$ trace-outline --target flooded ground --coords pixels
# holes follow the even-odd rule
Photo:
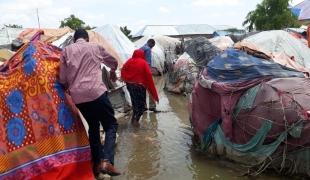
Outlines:
[[[139,180],[152,179],[186,180],[195,179],[199,180],[228,179],[255,179],[247,177],[240,177],[244,172],[240,171],[238,165],[214,159],[207,158],[205,154],[195,150],[192,139],[193,136],[189,121],[189,115],[187,109],[187,98],[183,96],[177,96],[163,91],[164,83],[164,79],[158,79],[156,80],[160,98],[160,102],[157,108],[165,112],[157,113],[146,112],[141,121],[141,125],[140,129],[133,128],[130,124],[130,116],[119,119],[119,135],[115,162],[116,166],[120,169],[123,174],[121,176],[113,178],[117,180],[128,179],[135,179]],[[256,179],[283,179],[283,177],[275,177],[268,175],[264,175]]]

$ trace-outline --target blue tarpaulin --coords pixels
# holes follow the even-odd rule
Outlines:
[[[294,70],[288,69],[276,63],[263,59],[257,58],[246,53],[242,51],[234,49],[228,49],[222,54],[216,57],[208,63],[207,68],[208,76],[212,79],[221,82],[226,82],[230,83],[239,82],[250,80],[257,78],[261,78],[269,76],[275,78],[298,77],[304,77],[303,73]]]
[[[304,0],[304,1],[291,8],[292,13],[297,16],[299,20],[306,20],[310,19],[310,0]]]

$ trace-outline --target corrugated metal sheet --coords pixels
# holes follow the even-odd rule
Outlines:
[[[174,36],[179,35],[178,31],[177,31],[175,26],[173,25],[147,25],[137,33],[133,36],[136,37],[146,36],[159,35],[163,35]]]
[[[237,29],[237,28],[232,26],[226,25],[213,25],[213,26],[217,31],[226,30],[233,29]]]
[[[180,35],[187,35],[204,34],[213,34],[216,29],[213,27],[209,25],[205,24],[194,24],[190,25],[180,25],[176,27],[176,28]]]
[[[186,25],[148,25],[146,26],[133,36],[136,37],[148,36],[157,35],[176,36],[183,35],[190,35],[209,34],[213,34],[217,29],[218,28],[222,29],[231,28],[231,26],[227,26],[221,25],[216,28],[212,26],[205,24],[190,24]]]

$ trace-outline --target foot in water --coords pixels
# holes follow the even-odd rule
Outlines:
[[[140,123],[136,120],[134,120],[130,123],[134,126],[132,127],[139,128],[140,127]]]
[[[149,108],[149,111],[153,111],[155,113],[161,112],[155,108]]]

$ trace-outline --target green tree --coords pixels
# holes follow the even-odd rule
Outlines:
[[[23,28],[23,26],[22,25],[12,24],[7,24],[9,25],[4,25],[5,27],[14,28]]]
[[[73,14],[63,20],[61,22],[60,28],[68,26],[69,27],[74,30],[76,30],[80,28],[85,28],[86,30],[90,30],[96,28],[94,27],[90,27],[89,25],[85,25],[85,22],[74,15]]]
[[[259,30],[270,30],[281,29],[289,27],[297,27],[301,25],[298,21],[296,16],[292,14],[292,13],[289,8],[289,2],[291,2],[291,0],[263,0],[262,3],[261,3],[257,5],[255,10],[250,12],[247,14],[246,19],[243,23],[243,26],[247,26],[248,31],[253,31],[254,29]]]
[[[120,29],[131,41],[133,38],[131,34],[131,30],[128,29],[127,26],[123,26],[125,27],[120,27]]]

